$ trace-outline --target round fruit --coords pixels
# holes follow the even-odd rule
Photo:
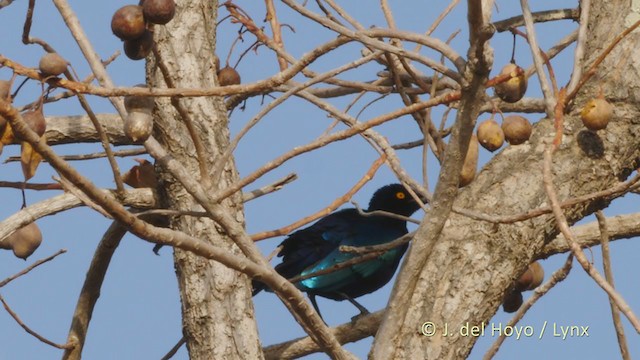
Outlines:
[[[237,85],[241,83],[241,79],[239,74],[236,70],[229,66],[226,66],[217,72],[218,80],[220,86]]]
[[[589,101],[583,108],[580,114],[583,124],[590,130],[597,131],[606,128],[613,114],[613,105],[603,98],[596,98]]]
[[[68,62],[57,53],[47,53],[40,59],[39,64],[39,70],[43,76],[57,76],[63,73],[67,70]]]
[[[530,138],[532,131],[532,127],[528,120],[521,116],[515,115],[504,117],[502,125],[502,129],[504,133],[505,139],[512,145],[516,145],[521,144],[525,142]]]
[[[0,98],[4,100],[7,100],[9,97],[11,89],[10,86],[12,84],[8,81],[4,80],[0,80]]]
[[[503,145],[504,141],[504,134],[499,124],[493,119],[488,120],[483,122],[478,126],[477,133],[477,137],[480,144],[486,149],[492,152],[498,149]]]
[[[151,52],[154,44],[153,40],[153,36],[151,32],[146,29],[142,36],[138,38],[124,41],[124,51],[127,57],[133,60],[140,60],[146,58]]]
[[[112,31],[116,36],[122,40],[130,40],[138,38],[143,35],[146,28],[142,8],[141,6],[133,5],[126,5],[117,10],[113,15],[111,25]]]
[[[175,13],[175,5],[174,0],[145,0],[142,4],[144,16],[146,20],[152,23],[157,24],[163,25],[169,22],[174,17]]]
[[[513,292],[506,294],[503,300],[503,310],[508,313],[512,313],[517,311],[523,303],[523,297],[521,291],[513,291]]]
[[[46,130],[46,121],[40,108],[36,110],[31,110],[26,112],[21,115],[24,121],[38,136],[42,136]]]
[[[12,249],[15,256],[25,260],[38,248],[42,241],[42,233],[34,221],[16,231],[7,237],[3,242],[2,248],[8,249]]]
[[[515,289],[519,291],[523,291],[532,290],[536,288],[541,284],[544,279],[544,270],[538,261],[530,264],[527,269],[520,277],[516,282]]]
[[[502,75],[510,74],[512,77],[507,81],[497,84],[494,88],[496,96],[497,96],[502,100],[509,103],[514,103],[520,100],[525,94],[527,87],[527,79],[524,73],[524,70],[515,64],[511,63],[503,67],[500,73]]]
[[[142,142],[147,140],[151,134],[153,129],[153,121],[151,113],[144,111],[134,111],[129,113],[124,122],[124,129],[125,135],[135,143]]]
[[[459,180],[459,187],[463,187],[467,185],[473,181],[475,177],[477,168],[478,156],[478,141],[476,136],[472,134],[467,152],[460,175]]]

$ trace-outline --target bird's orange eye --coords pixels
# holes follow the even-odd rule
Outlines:
[[[401,200],[405,198],[406,196],[407,195],[403,192],[397,192],[396,194],[396,198]]]

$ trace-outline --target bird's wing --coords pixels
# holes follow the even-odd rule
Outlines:
[[[299,275],[307,268],[321,261],[328,255],[342,244],[344,239],[352,236],[353,228],[353,222],[358,220],[359,215],[355,209],[346,209],[331,214],[323,218],[311,226],[295,232],[291,234],[281,243],[282,249],[279,255],[283,258],[281,263],[274,268],[285,278],[290,278]]]

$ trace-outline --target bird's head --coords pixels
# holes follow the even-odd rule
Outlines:
[[[414,199],[401,184],[391,184],[380,188],[375,192],[370,202],[368,211],[380,210],[390,212],[408,217],[420,208],[419,204]]]

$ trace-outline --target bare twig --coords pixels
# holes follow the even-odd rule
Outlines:
[[[59,344],[51,341],[34,331],[25,324],[20,318],[9,306],[2,295],[0,295],[0,301],[3,305],[5,309],[14,320],[28,333],[36,338],[40,341],[46,344],[54,347],[60,349],[68,349],[73,347],[74,345],[69,343],[65,344]]]
[[[585,49],[587,38],[587,32],[590,9],[590,0],[582,0],[580,3],[580,14],[578,35],[574,57],[573,71],[568,85],[567,86],[567,92],[571,93],[578,83],[578,82],[582,76],[583,64]]]
[[[343,324],[331,329],[331,331],[341,344],[344,344],[357,341],[375,334],[382,319],[385,311],[381,310],[365,316],[359,317],[353,321]],[[262,348],[266,359],[273,360],[299,358],[306,355],[321,351],[323,350],[310,337],[304,337],[277,344],[272,345]]]
[[[603,264],[603,268],[606,280],[611,284],[612,288],[615,288],[609,248],[609,233],[606,219],[602,211],[597,211],[595,214],[600,230]],[[609,298],[613,322],[621,354],[622,359],[627,360],[631,359],[625,335],[624,328],[621,321],[620,315],[620,311],[611,298]]]
[[[273,35],[273,40],[276,45],[281,49],[284,47],[282,38],[281,27],[276,14],[276,10],[274,5],[273,0],[265,0],[266,10],[266,18],[270,23]],[[287,67],[287,61],[282,57],[278,55],[278,61],[281,71],[284,71]]]
[[[562,267],[554,272],[547,282],[535,289],[532,296],[527,299],[520,307],[515,315],[509,321],[505,326],[514,326],[523,318],[526,313],[535,303],[538,300],[552,289],[557,284],[565,279],[568,275],[572,267],[573,255],[570,254]],[[501,333],[483,357],[483,360],[488,360],[493,358],[506,338],[505,334]]]
[[[52,260],[56,257],[67,252],[67,249],[61,249],[49,257],[38,260],[33,263],[26,268],[15,274],[1,281],[0,282],[0,289],[6,285],[17,278],[26,274],[35,268],[43,264]]]
[[[296,180],[297,180],[298,176],[294,172],[272,183],[257,189],[247,192],[243,193],[243,201],[248,202],[259,197],[263,196],[281,189],[286,185]]]
[[[63,155],[60,157],[66,161],[75,161],[88,160],[106,157],[106,152],[97,152],[95,153],[86,154],[70,155]],[[130,149],[113,151],[113,156],[118,157],[124,157],[135,156],[139,155],[146,154],[146,150],[143,148],[133,148],[135,149]],[[20,161],[20,156],[8,157],[4,162],[5,163]]]
[[[100,295],[100,291],[108,268],[112,257],[121,240],[127,232],[125,227],[114,221],[110,226],[103,236],[95,252],[90,266],[87,272],[83,286],[77,302],[68,336],[68,342],[76,345],[74,347],[66,350],[63,356],[63,360],[77,360],[81,359],[82,351],[95,305]]]
[[[578,9],[569,8],[571,9],[559,9],[536,12],[532,13],[533,22],[537,23],[569,19],[570,20],[576,20],[580,15]],[[521,26],[525,24],[524,18],[521,14],[520,16],[515,16],[504,20],[493,22],[497,32],[501,32],[508,31],[512,28]]]
[[[40,191],[45,190],[62,190],[62,188],[59,184],[55,183],[30,183],[20,182],[4,181],[0,181],[0,187],[7,188],[25,189],[32,190]]]
[[[383,155],[375,161],[365,174],[348,192],[334,200],[332,203],[323,209],[313,214],[284,227],[277,229],[258,233],[251,235],[252,240],[257,241],[287,234],[294,230],[330,213],[346,202],[363,186],[372,179],[376,172],[385,161],[387,157]]]
[[[543,67],[544,62],[540,53],[540,50],[535,33],[533,18],[528,4],[528,0],[520,0],[524,20],[531,51],[543,94],[545,99],[546,107],[546,113],[549,119],[553,119],[556,100],[552,91],[545,73]]]
[[[597,68],[604,60],[608,54],[612,51],[615,46],[640,25],[640,20],[638,20],[613,39],[609,45],[607,46],[590,66],[588,70],[583,74],[578,83],[572,91],[568,92],[564,102],[565,106],[570,103],[577,94],[577,93],[592,76],[596,74]]]
[[[177,352],[186,342],[186,338],[183,336],[161,359],[162,360],[168,360],[172,358]]]
[[[560,230],[569,244],[572,252],[587,274],[592,277],[597,284],[608,294],[610,298],[627,318],[637,331],[640,333],[640,322],[624,299],[620,295],[600,274],[589,261],[584,253],[576,241],[570,229],[566,219],[560,207],[556,192],[553,184],[553,180],[551,171],[552,153],[552,149],[553,145],[548,145],[544,152],[543,177],[545,190],[551,203],[552,209]]]

